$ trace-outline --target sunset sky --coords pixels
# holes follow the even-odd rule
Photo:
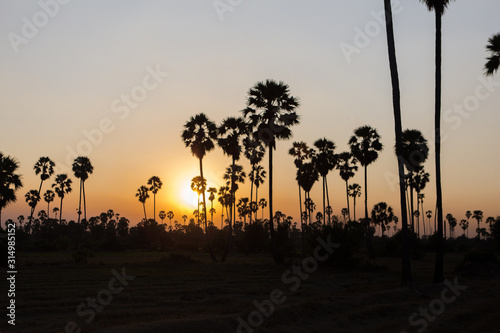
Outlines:
[[[256,82],[268,79],[282,80],[289,85],[291,94],[299,98],[301,123],[293,128],[293,139],[278,143],[275,158],[275,209],[299,219],[298,199],[293,160],[287,153],[293,141],[306,141],[311,146],[317,138],[327,137],[336,143],[338,153],[348,150],[347,143],[355,128],[367,124],[379,130],[384,148],[377,161],[368,168],[369,208],[380,201],[386,201],[398,213],[397,167],[394,151],[394,127],[388,59],[381,0],[334,1],[262,0],[243,1],[179,0],[134,1],[130,0],[42,1],[8,1],[0,2],[0,90],[0,151],[19,160],[24,187],[17,192],[18,201],[2,211],[2,220],[30,214],[23,195],[39,186],[39,177],[34,174],[33,166],[40,156],[48,156],[56,162],[58,173],[69,173],[74,181],[73,192],[64,199],[64,219],[77,219],[78,184],[69,167],[77,155],[89,156],[95,170],[86,183],[88,215],[93,216],[109,209],[128,217],[134,225],[143,217],[142,206],[135,197],[136,190],[152,176],[159,176],[164,184],[157,196],[157,210],[174,211],[174,220],[181,221],[181,214],[191,214],[196,207],[188,203],[193,197],[189,188],[191,178],[198,175],[198,162],[184,146],[180,137],[183,126],[190,116],[204,111],[217,125],[227,116],[238,116],[245,105],[248,91]],[[499,31],[500,2],[496,0],[462,0],[451,4],[443,19],[443,132],[442,159],[444,211],[462,219],[466,210],[483,209],[485,217],[500,215],[500,167],[500,73],[489,79],[483,77],[487,39]],[[432,177],[425,190],[425,210],[435,207],[433,130],[434,118],[434,14],[418,1],[395,0],[394,5],[396,44],[401,84],[403,127],[419,129],[429,141],[431,153],[425,167]],[[231,160],[218,147],[206,156],[204,162],[208,186],[221,187],[223,173]],[[344,183],[335,169],[328,177],[334,214],[346,206]],[[319,210],[321,205],[321,185],[318,181],[311,194]],[[236,196],[249,196],[250,184],[248,180]],[[351,181],[364,185],[361,168]],[[147,201],[148,218],[153,214],[153,198]],[[357,203],[357,217],[364,211],[361,197]],[[217,202],[215,224],[220,224],[220,206]],[[267,181],[258,192],[267,199]],[[42,193],[54,182],[54,176],[43,186]],[[242,161],[245,171],[250,171],[248,162]],[[47,209],[43,200],[36,209]]]

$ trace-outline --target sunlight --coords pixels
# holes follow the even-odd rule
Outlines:
[[[198,200],[196,192],[195,192],[191,190],[191,180],[189,179],[183,183],[182,190],[182,198],[183,204],[187,207],[194,209],[197,209]]]

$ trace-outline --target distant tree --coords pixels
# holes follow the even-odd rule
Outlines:
[[[348,195],[352,197],[353,197],[353,220],[356,221],[356,198],[361,196],[361,187],[359,184],[355,183],[351,185],[349,185],[348,190]]]
[[[185,226],[186,222],[186,221],[188,217],[187,215],[184,215],[180,218],[182,218],[184,222],[183,222]]]
[[[27,192],[25,196],[26,201],[31,208],[31,210],[32,212],[34,208],[40,200],[40,195],[37,190],[31,190]],[[32,217],[30,215],[30,219],[27,221],[31,222],[32,221]]]
[[[223,179],[226,180],[226,184],[229,188],[231,197],[230,201],[231,205],[229,205],[229,216],[236,212],[236,193],[239,188],[239,183],[244,183],[245,177],[246,179],[246,174],[243,170],[243,166],[236,164],[232,164],[226,168],[226,171],[223,176]],[[233,223],[235,220],[235,215],[234,218],[229,218],[229,234],[232,238],[233,228]],[[226,252],[223,258],[224,261],[227,254]],[[230,242],[228,242],[228,247],[230,246]],[[229,238],[228,241],[232,241]]]
[[[208,200],[211,202],[211,207],[210,211],[211,215],[211,221],[213,224],[213,210],[214,210],[213,206],[213,202],[215,199],[215,194],[217,193],[217,189],[214,187],[209,187],[207,191],[209,194],[210,192]]]
[[[226,210],[226,215],[229,215],[228,211],[228,207],[233,204],[232,203],[232,197],[231,192],[229,186],[222,186],[219,188],[218,195],[218,200],[222,207],[221,214],[221,230],[223,229],[223,225],[224,209]]]
[[[249,198],[247,197],[243,197],[245,198],[240,198],[238,201],[237,208],[238,206],[238,213],[240,217],[243,217],[244,221],[244,225],[246,225],[246,217],[249,213],[250,211],[249,202]]]
[[[59,211],[59,208],[58,207],[54,207],[53,210],[52,210],[55,215],[55,219],[57,219],[57,215]]]
[[[159,217],[161,220],[163,225],[164,221],[164,220],[166,217],[167,216],[165,211],[163,210],[162,209],[159,213]]]
[[[201,176],[196,176],[192,178],[191,183],[191,190],[197,193],[197,209],[199,212],[200,208],[200,196],[205,193],[205,191],[207,183],[205,178],[201,178]],[[200,221],[198,221],[199,225]]]
[[[311,206],[310,192],[314,184],[319,178],[319,173],[315,166],[313,162],[308,162],[303,164],[299,169],[298,167],[296,179],[301,187],[305,193],[305,203],[309,203],[309,207],[306,206],[306,210],[308,213],[309,221],[310,225],[312,223],[311,219],[311,215],[312,211]]]
[[[255,205],[252,206],[257,207],[258,198],[256,192],[256,198],[257,199],[253,200],[253,188],[255,185],[257,193],[259,187],[263,182],[266,176],[266,172],[263,167],[259,165],[264,157],[265,151],[264,145],[261,141],[253,139],[250,133],[248,133],[248,136],[243,139],[244,155],[249,161],[251,165],[252,170],[249,176],[251,183],[251,190],[250,201],[251,203],[255,201]],[[251,222],[252,217],[250,217],[250,224]],[[255,215],[257,212],[255,209]],[[257,219],[257,216],[254,217]]]
[[[258,206],[257,207],[258,197],[258,190],[261,184],[263,184],[264,180],[266,177],[266,172],[262,166],[255,164],[256,165],[252,165],[252,170],[250,174],[249,175],[249,179],[253,185],[251,188],[251,196],[250,201],[251,211],[256,214]],[[255,187],[255,201],[253,201],[253,196],[252,189],[253,191],[253,187],[254,185]],[[251,222],[251,213],[250,215],[250,224]]]
[[[472,215],[471,211],[469,210],[467,210],[465,214],[465,215],[467,219],[467,225],[469,225],[469,220]],[[467,238],[468,236],[468,228],[467,230]]]
[[[452,214],[447,214],[446,216],[446,220],[448,221],[450,232],[450,238],[453,238],[454,234],[454,228],[456,227],[457,223],[457,221],[455,217],[454,218]]]
[[[174,219],[174,215],[173,211],[168,211],[167,213],[167,217],[169,220],[169,224],[171,228],[172,222],[173,217]]]
[[[147,217],[146,213],[145,204],[146,200],[150,197],[148,191],[149,193],[149,189],[148,187],[143,185],[138,189],[136,195],[134,195],[138,198],[139,202],[143,204],[144,215],[145,217],[145,221],[147,221]]]
[[[460,225],[463,230],[463,234],[465,237],[465,231],[467,230],[468,226],[469,225],[467,220],[465,219],[463,219],[460,221]]]
[[[337,163],[337,156],[334,152],[336,146],[334,142],[325,138],[315,141],[314,145],[317,149],[318,153],[313,156],[313,162],[315,166],[322,178],[323,184],[323,216],[326,216],[326,205],[330,206],[329,197],[328,185],[327,178],[328,173],[336,167]],[[325,200],[325,193],[326,195],[326,203]],[[323,219],[323,225],[325,222]]]
[[[394,221],[394,215],[392,207],[387,205],[388,204],[384,202],[380,202],[373,206],[371,213],[371,219],[375,225],[380,225],[381,229],[382,236],[383,236],[388,224]]]
[[[337,169],[339,170],[340,176],[345,182],[346,184],[347,211],[347,215],[350,222],[351,219],[350,216],[349,193],[349,187],[348,180],[353,177],[358,169],[357,163],[357,159],[349,152],[344,152],[337,155]]]
[[[308,147],[306,142],[300,141],[302,142],[293,142],[292,148],[290,148],[288,153],[295,158],[294,163],[297,168],[297,173],[301,166],[308,161],[311,162],[311,160],[314,150]],[[299,191],[299,202],[300,216],[304,215],[303,214],[301,194],[301,188],[300,184],[297,179]]]
[[[17,199],[15,192],[23,186],[21,179],[21,175],[16,173],[19,166],[19,162],[15,159],[11,157],[0,152],[0,227],[1,225],[1,216],[2,210],[6,207],[11,203],[15,202]]]
[[[421,192],[425,189],[426,185],[429,181],[429,173],[425,172],[422,166],[418,170],[418,171],[410,173],[409,185],[411,189],[410,191],[412,194],[414,189],[417,194],[417,211],[420,211],[420,205],[423,201],[424,196]],[[419,228],[420,224],[418,217],[417,219],[417,224],[418,234],[420,237],[420,232]],[[413,198],[410,199],[413,200]]]
[[[431,220],[430,220],[432,216],[432,212],[433,211],[429,210],[427,211],[426,212],[426,217],[427,217],[429,221],[428,220],[429,224],[429,229],[431,225]],[[433,231],[436,232],[436,230]]]
[[[63,208],[62,210],[63,204],[63,200],[66,194],[69,194],[72,190],[71,186],[72,182],[73,181],[69,178],[68,178],[67,174],[58,174],[57,176],[56,174],[55,183],[51,185],[54,189],[54,190],[60,199],[59,218],[59,222],[61,225],[62,221],[62,216]]]
[[[203,157],[209,152],[215,148],[214,142],[217,138],[217,127],[205,114],[201,113],[191,118],[184,126],[184,130],[182,133],[182,139],[186,147],[190,147],[192,154],[199,159],[200,171],[200,175],[201,179],[204,179],[203,172]],[[209,238],[207,232],[206,233],[207,244],[212,261],[217,261],[213,253]],[[205,212],[204,216],[205,218],[205,229],[207,230],[207,222],[205,190],[202,194],[203,198],[203,205]]]
[[[342,208],[341,213],[343,217],[344,221],[344,223],[347,223],[347,218],[349,214],[348,208]]]
[[[88,157],[80,156],[75,159],[72,165],[72,169],[76,178],[80,180],[80,191],[79,193],[80,197],[79,201],[78,218],[78,223],[80,223],[81,209],[81,200],[83,195],[84,207],[84,219],[87,220],[86,213],[86,209],[85,186],[85,182],[88,178],[89,174],[92,174],[93,170],[93,167]]]
[[[51,213],[50,212],[50,204],[55,198],[55,193],[51,190],[46,190],[46,192],[44,194],[44,199],[48,206],[47,207],[47,214]]]
[[[486,48],[489,53],[489,56],[486,63],[484,67],[486,77],[487,76],[492,76],[498,69],[500,65],[500,33],[498,33],[489,38]]]
[[[263,221],[264,217],[264,210],[267,206],[267,202],[265,198],[261,198],[259,201],[259,206],[261,207],[262,211],[262,216],[261,218]]]
[[[473,211],[473,215],[472,217],[477,220],[477,228],[476,230],[478,235],[477,236],[479,240],[480,238],[480,224],[483,218],[483,212],[480,210],[475,210]]]
[[[288,85],[283,82],[277,82],[273,80],[267,80],[264,82],[258,82],[249,90],[247,103],[248,107],[243,111],[245,118],[249,119],[249,122],[253,132],[252,135],[254,139],[262,141],[269,151],[269,167],[268,171],[269,177],[269,225],[273,256],[275,263],[282,262],[284,258],[278,253],[278,246],[275,234],[273,219],[274,215],[273,210],[273,152],[276,148],[276,140],[289,139],[292,135],[290,127],[299,123],[299,117],[295,110],[299,107],[299,102],[297,98],[290,95]]]
[[[161,189],[163,184],[161,180],[158,176],[153,176],[149,178],[147,184],[148,185],[150,186],[149,189],[153,194],[154,204],[154,213],[153,215],[155,220],[156,212],[156,195],[160,189]]]

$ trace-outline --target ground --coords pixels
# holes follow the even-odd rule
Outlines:
[[[211,263],[207,254],[186,254],[170,256],[165,252],[123,252],[119,253],[97,253],[85,264],[74,264],[69,253],[19,253],[19,265],[16,284],[16,326],[7,326],[4,319],[0,324],[1,332],[86,332],[114,333],[175,332],[361,332],[416,332],[425,327],[427,332],[497,332],[495,322],[500,294],[500,278],[496,276],[460,276],[454,269],[463,257],[463,253],[446,254],[445,276],[452,285],[467,286],[452,292],[447,284],[431,285],[435,255],[428,254],[422,259],[412,261],[415,283],[414,287],[400,286],[400,258],[380,258],[363,262],[358,268],[345,269],[308,266],[310,273],[294,274],[291,269],[294,264],[301,265],[301,259],[275,266],[267,254],[234,254],[224,263]],[[97,298],[99,312],[95,311],[87,303],[89,298]],[[428,319],[419,312],[431,307],[436,315],[429,311]],[[4,279],[0,283],[3,290],[7,290]],[[279,304],[270,306],[272,300]]]

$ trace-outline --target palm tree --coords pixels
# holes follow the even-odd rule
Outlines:
[[[429,224],[429,230],[431,225],[431,220],[430,220],[432,216],[432,212],[433,211],[429,210],[427,211],[426,212],[426,217],[427,217],[429,221],[428,220]],[[433,231],[436,232],[436,230]]]
[[[206,184],[207,184],[206,179],[202,178],[200,177],[202,176],[196,176],[192,178],[191,183],[191,190],[197,193],[197,209],[199,212],[200,206],[200,195],[201,195],[205,192]],[[198,221],[198,225],[200,223],[199,219]]]
[[[267,206],[268,205],[266,200],[265,198],[261,198],[259,201],[259,206],[261,207],[262,211],[262,215],[261,219],[264,220],[263,215],[264,217],[264,210]]]
[[[374,206],[371,212],[371,216],[372,220],[375,225],[380,225],[381,229],[382,236],[383,236],[387,226],[390,223],[394,220],[394,213],[392,207],[387,205],[388,204],[384,202],[380,202],[375,205]]]
[[[259,165],[263,158],[265,153],[265,149],[261,141],[255,140],[250,136],[248,136],[243,139],[244,154],[251,164],[252,170],[250,174],[251,185],[251,189],[250,202],[254,202],[253,199],[253,188],[255,184],[256,190],[257,190],[260,184],[262,184],[265,177],[265,172],[262,166]],[[262,176],[262,181],[257,185],[255,182],[255,178],[259,177],[259,172]],[[257,206],[258,199],[256,199],[254,206]],[[252,217],[250,215],[250,223]],[[257,215],[255,218],[257,219]]]
[[[84,185],[86,180],[87,180],[90,173],[91,175],[93,171],[93,167],[88,157],[80,156],[75,159],[72,165],[72,169],[76,178],[80,179],[80,194],[78,214],[78,223],[80,222],[81,210],[81,203],[82,195],[83,193],[84,209],[84,219],[87,220],[86,215],[86,208],[85,189]]]
[[[2,209],[6,207],[11,203],[15,202],[17,199],[15,192],[23,186],[21,179],[21,175],[17,174],[16,172],[19,167],[18,161],[11,157],[0,152],[0,227],[1,225],[1,215]]]
[[[314,184],[319,178],[319,173],[314,163],[308,162],[303,164],[297,171],[296,179],[301,187],[305,193],[305,202],[313,202],[310,198],[310,192]],[[309,221],[311,225],[311,204],[308,210],[306,206],[306,211],[308,211]]]
[[[334,142],[325,138],[317,140],[313,145],[318,149],[318,153],[313,156],[313,162],[320,175],[322,176],[323,184],[323,217],[326,216],[326,206],[330,206],[328,189],[327,176],[329,172],[336,167],[337,163],[337,156],[334,152],[336,146]],[[325,200],[325,192],[328,204],[326,205]],[[328,223],[331,223],[330,219]]]
[[[51,190],[47,190],[44,194],[44,199],[47,203],[48,205],[47,214],[50,214],[50,202],[52,202],[53,201],[55,197],[55,193]]]
[[[359,184],[355,183],[351,185],[349,185],[348,190],[348,195],[352,197],[353,197],[353,220],[356,221],[356,198],[361,196],[361,187]]]
[[[54,207],[53,210],[52,210],[55,215],[55,219],[57,219],[57,213],[59,212],[59,208],[58,207]]]
[[[465,214],[465,215],[467,219],[467,224],[469,224],[469,220],[472,215],[471,211],[469,210],[467,210]],[[468,236],[468,229],[467,231],[467,238]]]
[[[469,225],[467,220],[466,219],[462,219],[460,222],[460,225],[463,230],[463,234],[465,237],[465,232],[468,227],[468,225]]]
[[[349,189],[348,180],[356,174],[354,172],[358,170],[358,166],[355,164],[359,161],[349,152],[344,152],[337,155],[337,168],[339,171],[341,178],[345,181],[346,185],[347,210],[348,219],[350,222],[350,215],[349,194]]]
[[[214,187],[209,187],[207,191],[209,193],[210,193],[208,200],[211,202],[211,207],[210,211],[211,215],[211,221],[213,224],[213,202],[215,199],[215,194],[217,193],[217,189]]]
[[[229,186],[222,186],[219,188],[218,195],[218,200],[222,207],[221,214],[221,230],[223,229],[223,225],[224,219],[223,220],[224,214],[224,207],[226,210],[226,214],[228,214],[228,206],[233,204],[232,203],[232,197]]]
[[[243,197],[245,198],[240,198],[238,201],[237,208],[238,206],[238,212],[240,217],[243,217],[244,221],[244,225],[246,225],[246,216],[248,215],[249,211],[249,198],[247,197]]]
[[[243,183],[246,176],[242,166],[235,164],[231,164],[226,170],[225,174],[223,175],[223,179],[226,180],[226,184],[229,188],[230,192],[230,199],[229,212],[230,218],[228,219],[229,223],[229,229],[228,238],[227,242],[226,249],[221,259],[224,262],[230,249],[232,245],[233,233],[233,224],[236,219],[236,198],[235,194],[239,187],[238,183]]]
[[[480,238],[480,222],[482,221],[483,217],[483,212],[480,210],[477,210],[473,211],[473,216],[471,217],[477,220],[477,231],[478,235],[477,236],[479,240]]]
[[[249,178],[252,183],[255,187],[255,201],[252,201],[252,194],[250,200],[251,200],[250,204],[252,211],[256,214],[257,214],[258,192],[259,187],[263,184],[264,180],[266,177],[266,172],[262,166],[258,165],[253,165],[252,167],[252,171],[249,176]],[[251,219],[250,217],[250,221],[251,223]]]
[[[306,160],[311,160],[314,150],[309,148],[306,142],[300,141],[302,142],[293,142],[292,148],[289,149],[289,155],[295,156],[294,163],[298,170],[304,164]],[[302,210],[301,187],[298,182],[299,194],[299,201],[300,217],[302,222]]]
[[[253,137],[255,139],[263,142],[268,149],[269,155],[269,224],[272,247],[273,257],[276,263],[284,261],[282,257],[278,252],[278,245],[275,236],[273,217],[273,152],[276,148],[276,140],[289,139],[292,135],[290,127],[299,123],[299,117],[295,111],[299,104],[298,99],[290,95],[288,85],[283,82],[277,82],[273,80],[267,80],[264,82],[258,82],[248,92],[247,108],[243,112],[245,117],[249,119]]]
[[[48,157],[40,157],[38,161],[35,164],[33,169],[34,169],[36,175],[40,174],[40,180],[41,178],[40,185],[37,193],[41,193],[42,186],[44,181],[50,178],[50,177],[54,172],[55,163]],[[31,212],[29,220],[30,221],[32,220],[33,216],[36,206],[36,202],[35,205],[31,207]]]
[[[153,176],[148,180],[147,185],[150,185],[149,190],[153,193],[154,203],[154,218],[156,215],[156,196],[157,192],[161,189],[163,184],[159,177],[157,176]]]
[[[25,198],[26,201],[31,208],[31,210],[32,212],[34,208],[40,200],[40,195],[38,191],[36,190],[31,190],[26,193]],[[31,226],[32,219],[31,215],[30,218],[28,221],[28,222]]]
[[[174,219],[174,215],[173,211],[168,211],[166,217],[167,215],[168,220],[169,218],[169,224],[171,228],[171,224],[173,217]]]
[[[62,221],[62,216],[63,208],[62,210],[63,204],[63,200],[66,194],[68,194],[72,191],[71,184],[72,184],[72,180],[66,175],[68,174],[58,174],[57,176],[56,174],[55,183],[51,185],[53,186],[54,190],[60,199],[59,218],[59,222],[61,225]]]
[[[200,113],[190,118],[190,119],[184,126],[184,130],[181,136],[186,147],[190,147],[192,154],[199,159],[200,173],[201,179],[204,179],[203,174],[203,164],[202,162],[205,155],[215,148],[214,142],[217,138],[217,127],[204,113]],[[205,192],[204,189],[202,193],[205,224],[205,230],[207,230],[207,224],[206,203]],[[212,261],[217,261],[212,250],[207,231],[206,236],[208,246]]]
[[[146,213],[145,204],[146,200],[150,197],[148,192],[149,190],[147,186],[142,185],[137,191],[138,192],[134,195],[138,198],[139,202],[143,204],[143,208],[145,217],[145,221],[147,221],[147,217]]]
[[[411,174],[411,178],[409,178],[409,183],[411,190],[409,191],[415,190],[417,194],[417,211],[420,211],[420,202],[423,206],[423,194],[420,193],[425,189],[426,185],[429,181],[429,173],[425,172],[422,166],[418,171]],[[419,228],[420,224],[417,216],[417,224],[418,234],[420,237],[420,232]],[[413,206],[412,209],[413,212]],[[425,235],[425,230],[424,233]]]
[[[394,32],[392,10],[391,0],[384,0],[384,4],[388,53],[390,71],[391,77],[393,106],[394,122],[397,162],[398,168],[399,182],[400,202],[402,225],[402,274],[401,285],[412,282],[411,267],[411,260],[410,247],[407,226],[408,228],[408,220],[405,199],[405,179],[403,162],[401,158],[402,150],[402,124],[400,94],[399,79],[395,46]]]
[[[163,222],[167,215],[166,214],[164,210],[163,210],[159,212],[159,217],[161,220],[163,225]]]
[[[486,76],[491,76],[497,71],[500,66],[500,33],[498,33],[489,38],[486,48],[490,55],[487,59],[487,62],[484,67]]]
[[[186,221],[188,217],[187,215],[183,215],[181,218],[183,219],[184,223],[185,226],[186,222]]]
[[[442,200],[441,177],[441,138],[440,134],[441,112],[441,52],[441,35],[442,17],[447,7],[454,0],[421,0],[427,7],[430,11],[434,10],[435,14],[436,29],[435,36],[435,123],[435,156],[436,178],[437,216],[437,226],[438,230],[436,248],[436,260],[434,278],[434,283],[441,283],[444,279],[443,271],[444,267],[443,223]]]

